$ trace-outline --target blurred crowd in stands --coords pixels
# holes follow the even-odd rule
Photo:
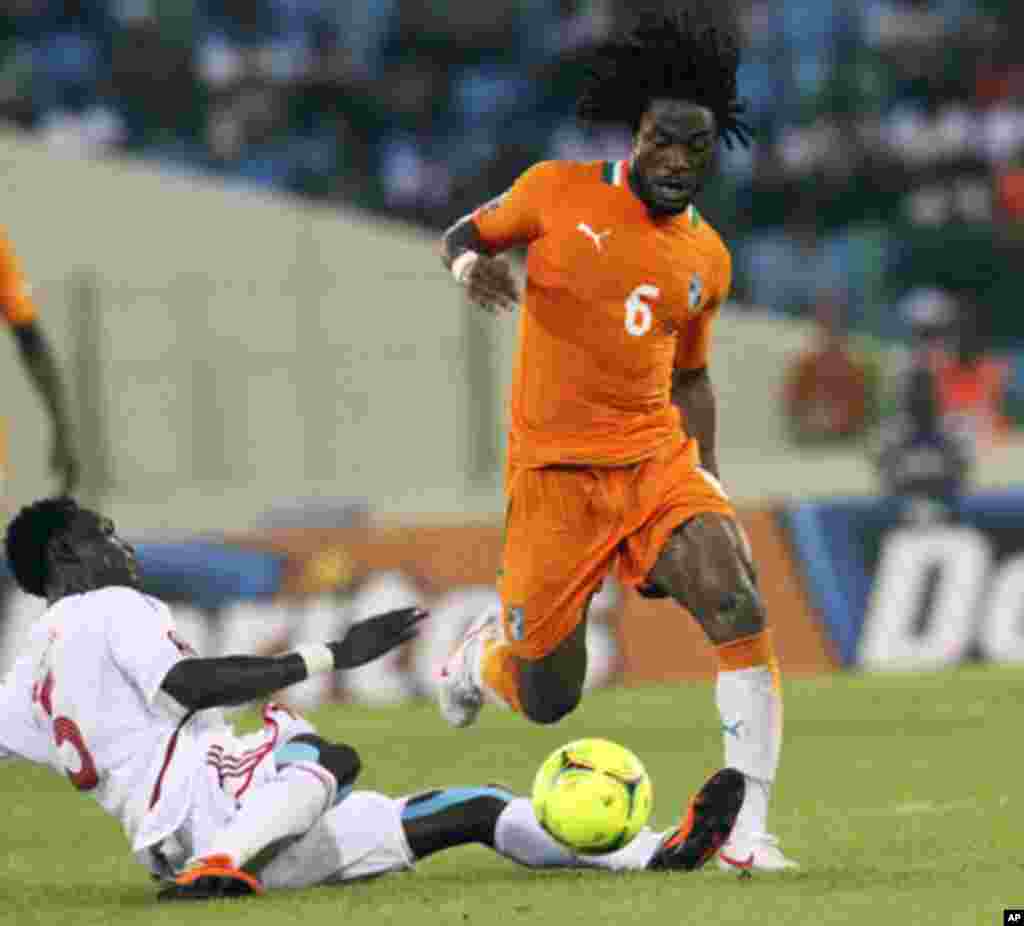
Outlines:
[[[389,214],[438,229],[503,189],[527,164],[542,158],[614,158],[628,153],[626,130],[587,130],[575,122],[574,103],[585,48],[634,22],[639,12],[670,11],[676,4],[654,0],[196,0],[0,0],[0,117],[32,131],[56,148],[86,155],[128,151],[173,170],[208,172],[226,179]],[[739,82],[758,141],[750,151],[723,152],[721,178],[706,194],[704,208],[735,249],[735,293],[742,302],[823,320],[829,356],[836,356],[848,331],[908,340],[906,301],[927,287],[970,311],[984,349],[1006,352],[1008,390],[1024,392],[1024,349],[1014,276],[1024,248],[1024,5],[1020,0],[730,0],[714,6],[738,31],[746,51]],[[840,431],[858,433],[856,422],[870,419],[870,396],[855,396],[847,389]]]

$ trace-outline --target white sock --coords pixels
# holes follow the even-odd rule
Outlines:
[[[737,831],[747,833],[766,831],[768,800],[778,766],[782,735],[782,702],[780,693],[775,686],[773,672],[767,665],[721,672],[717,675],[716,698],[722,725],[726,765],[737,769],[747,777],[747,794],[736,825]]]
[[[628,845],[617,851],[601,855],[579,857],[585,867],[601,868],[614,871],[644,870],[660,845],[664,835],[645,826]]]
[[[565,867],[576,867],[576,856],[552,838],[537,822],[530,799],[524,798],[515,798],[501,812],[495,827],[494,843],[496,852],[524,866],[538,868]]]
[[[537,822],[530,800],[526,798],[516,798],[502,811],[495,828],[495,851],[523,866],[538,868],[577,867],[605,868],[611,870],[640,870],[646,867],[661,841],[661,835],[646,828],[623,849],[603,855],[590,856],[576,855],[553,839]]]
[[[214,836],[211,844],[198,854],[204,856],[223,854],[232,858],[235,867],[240,868],[266,847],[283,839],[300,836],[309,830],[334,801],[337,786],[334,777],[320,766],[313,763],[295,763],[287,766],[268,782],[247,795],[234,819]]]
[[[736,832],[742,835],[749,835],[767,832],[767,821],[768,809],[771,787],[771,782],[749,776],[745,776],[746,787],[744,800],[734,828]]]

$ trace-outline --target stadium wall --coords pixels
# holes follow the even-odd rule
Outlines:
[[[56,344],[73,385],[89,494],[111,500],[154,499],[168,512],[149,521],[158,527],[172,517],[182,529],[223,525],[228,495],[250,511],[266,500],[321,490],[368,495],[414,510],[454,511],[465,487],[452,477],[466,470],[470,397],[464,387],[464,316],[427,241],[407,230],[240,190],[227,189],[118,162],[93,162],[57,157],[35,146],[6,137],[0,147],[4,222],[35,286],[45,328]],[[39,492],[46,448],[38,439],[41,412],[13,357],[0,364],[2,411],[10,417],[16,495]]]

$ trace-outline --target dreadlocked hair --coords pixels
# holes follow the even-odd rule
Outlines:
[[[734,140],[749,148],[752,130],[740,117],[747,105],[737,98],[737,70],[740,58],[739,47],[733,34],[709,23],[688,10],[637,28],[623,37],[609,42],[597,49],[593,63],[587,70],[584,87],[577,105],[578,114],[583,121],[625,123],[635,132],[652,100],[660,98],[684,100],[709,109],[715,117],[720,137],[732,149]]]
[[[18,584],[24,592],[45,598],[48,574],[47,563],[47,547],[53,537],[68,528],[80,509],[76,502],[69,496],[43,499],[21,509],[8,526],[6,534],[6,555]]]

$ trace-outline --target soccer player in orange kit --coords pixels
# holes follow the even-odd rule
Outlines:
[[[50,468],[59,480],[61,492],[68,494],[76,488],[78,477],[78,464],[72,448],[70,430],[60,377],[52,351],[37,321],[37,311],[11,245],[6,236],[0,230],[0,315],[10,325],[16,341],[23,366],[47,408],[52,422],[52,439],[50,457]],[[3,485],[5,477],[5,457],[2,439],[0,442],[0,509],[3,502]]]
[[[650,597],[672,597],[699,622],[718,655],[717,695],[727,763],[745,775],[745,798],[734,833],[719,855],[719,866],[732,870],[796,868],[767,831],[768,804],[781,746],[782,710],[778,671],[748,544],[720,481],[715,450],[716,398],[708,372],[712,325],[731,287],[731,254],[692,202],[713,168],[717,142],[750,141],[737,92],[738,48],[732,36],[686,13],[642,27],[600,49],[578,107],[584,120],[629,124],[635,134],[632,156],[619,162],[542,161],[524,172],[507,192],[450,227],[443,238],[443,260],[472,300],[487,308],[509,309],[522,303],[506,475],[506,535],[499,589],[504,611],[475,621],[442,670],[441,709],[453,726],[472,724],[488,695],[538,723],[554,723],[576,708],[581,698],[586,668],[585,630],[587,605],[609,572]],[[493,255],[518,245],[527,247],[527,283],[522,298],[507,264]]]

